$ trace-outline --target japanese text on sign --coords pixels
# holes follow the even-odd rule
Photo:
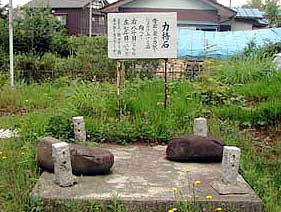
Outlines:
[[[108,52],[109,58],[115,59],[154,58],[177,58],[177,18],[176,13],[112,13],[108,15]]]

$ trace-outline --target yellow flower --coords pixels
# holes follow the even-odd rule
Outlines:
[[[25,153],[23,152],[20,153],[23,155],[25,155]]]
[[[178,192],[178,189],[174,187],[172,188],[173,192]]]
[[[2,159],[7,159],[7,157],[5,156],[3,156]]]
[[[201,181],[199,180],[197,180],[193,183],[196,185],[202,184],[201,183]]]
[[[2,155],[3,154],[0,150],[0,155]]]
[[[190,173],[191,171],[191,169],[186,169],[186,173]]]
[[[178,208],[175,208],[171,209],[173,212],[178,210],[176,209]]]
[[[166,212],[173,212],[173,210],[169,210]]]
[[[216,211],[220,211],[224,210],[220,207],[216,208]]]
[[[205,197],[207,198],[206,199],[210,200],[214,198],[210,195],[209,195]]]

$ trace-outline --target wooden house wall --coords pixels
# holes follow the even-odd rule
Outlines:
[[[89,8],[79,9],[71,9],[65,8],[67,9],[53,9],[54,11],[54,15],[67,15],[66,29],[70,35],[78,35],[76,36],[83,35],[89,35]],[[97,13],[93,15],[93,16],[96,21],[93,21],[92,28],[92,35],[99,35],[106,34],[107,27],[106,26],[106,22],[105,25],[101,25],[98,21],[99,20],[98,16],[105,16],[98,11],[97,12]]]
[[[219,20],[219,17],[216,10],[188,10],[168,9],[160,9],[154,8],[156,9],[144,8],[121,8],[120,7],[119,12],[127,13],[140,12],[177,12],[177,16],[178,20],[204,21],[209,21],[216,22],[216,24]]]

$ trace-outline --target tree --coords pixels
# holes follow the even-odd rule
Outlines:
[[[248,0],[246,4],[241,7],[246,8],[255,8],[263,10],[264,9],[264,5],[262,0]]]
[[[18,53],[32,53],[37,54],[40,56],[47,52],[52,52],[57,53],[63,56],[68,55],[67,44],[67,39],[65,29],[63,25],[52,15],[49,8],[37,7],[39,8],[28,8],[24,9],[23,17],[16,18],[14,22],[14,26],[15,36],[14,38],[15,42],[15,51]]]
[[[278,0],[266,0],[265,9],[266,15],[269,21],[270,26],[274,26],[278,27],[281,23],[279,23],[278,16],[279,9]]]

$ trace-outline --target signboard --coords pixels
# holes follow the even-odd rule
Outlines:
[[[114,59],[130,59],[161,58],[177,58],[177,13],[112,13],[108,15],[108,57]]]

